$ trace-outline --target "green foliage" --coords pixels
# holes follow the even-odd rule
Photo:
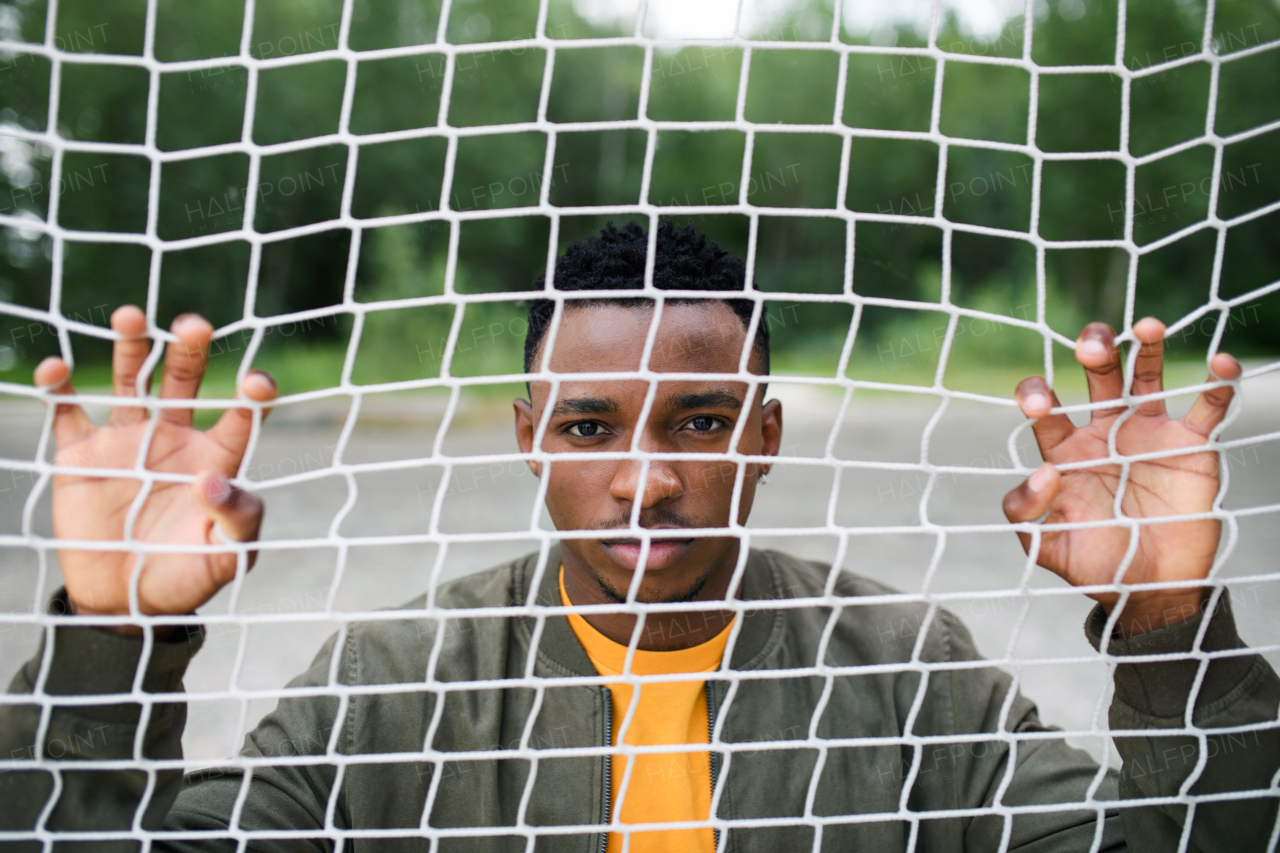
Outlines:
[[[759,50],[752,54],[750,83],[748,89],[744,115],[747,120],[761,123],[826,124],[832,121],[838,74],[839,55],[833,52],[805,50]],[[784,91],[787,97],[778,97]]]
[[[415,56],[359,61],[350,127],[354,133],[367,134],[435,126],[438,118],[441,84],[444,74],[444,57],[438,54],[424,54]]]
[[[243,196],[242,190],[248,183],[249,157],[239,152],[208,157],[174,161],[162,164],[158,232],[161,239],[174,240],[206,233],[216,233],[239,229],[242,225]],[[211,190],[207,198],[201,196],[206,189]]]
[[[529,49],[458,53],[454,65],[453,87],[450,103],[449,124],[460,127],[530,122],[536,118],[542,76],[545,66],[545,51]]]
[[[1110,74],[1043,75],[1039,82],[1039,104],[1036,141],[1040,150],[1058,152],[1081,151],[1116,151],[1120,146],[1121,108],[1121,90],[1117,76]],[[1081,114],[1089,114],[1089,121],[1080,121]]]
[[[350,44],[353,49],[362,50],[402,47],[424,44],[434,41],[439,20],[441,3],[437,0],[354,0]]]
[[[437,376],[454,309],[446,306],[377,311],[366,313],[364,331],[353,374],[353,380],[359,383],[396,381]],[[367,233],[365,246],[374,281],[359,294],[361,302],[369,303],[442,294],[445,275],[446,254],[440,241],[431,239],[430,226],[406,225],[385,227]]]
[[[952,60],[947,63],[944,79],[940,130],[950,136],[1021,144],[1026,142],[1030,76],[1025,70],[1008,66],[981,64]],[[991,93],[986,97],[973,97],[976,92]]]
[[[254,142],[264,145],[295,141],[335,133],[338,129],[341,104],[346,72],[345,63],[334,61],[320,61],[313,63],[263,70],[259,72],[254,127]],[[304,89],[309,93],[307,98],[296,98],[296,93]]]
[[[655,50],[650,84],[649,118],[661,121],[706,121],[729,120],[735,118],[737,93],[743,52],[735,49],[720,47],[695,47],[677,51]]]
[[[1043,165],[1040,234],[1046,238],[1057,240],[1116,239],[1124,236],[1125,186],[1125,168],[1115,160],[1079,160],[1075,161],[1049,161]],[[1176,224],[1185,225],[1185,221]]]
[[[936,65],[932,59],[908,55],[882,56],[852,53],[849,57],[843,120],[850,127],[924,132],[929,129]]]
[[[143,69],[112,65],[68,64],[62,70],[60,93],[60,110],[59,133],[66,138],[91,141],[140,144],[145,140],[147,72]],[[111,102],[114,108],[105,114],[98,111],[96,105]]]
[[[439,206],[447,144],[443,138],[428,137],[365,145],[360,148],[352,210],[356,217],[387,216],[435,209]]]
[[[145,0],[63,0],[59,2],[55,31],[58,47],[66,51],[134,55],[142,55],[145,32]]]
[[[639,48],[621,48],[612,47],[558,50],[549,98],[547,115],[549,120],[557,122],[581,122],[635,119],[638,114],[639,91],[643,67],[643,51]]]
[[[640,193],[647,134],[640,130],[609,130],[605,131],[567,132],[557,136],[556,163],[552,172],[550,199],[552,204],[564,206],[586,206],[610,204],[635,204]]]
[[[728,130],[698,131],[663,131],[659,133],[648,201],[658,205],[707,205],[736,203],[739,199],[742,156],[745,149],[745,135],[737,131]]]
[[[1122,323],[1131,258],[1112,248],[1052,248],[1043,253],[1046,305],[1038,306],[1032,228],[1049,240],[1116,239],[1130,217],[1138,245],[1150,245],[1206,218],[1214,189],[1219,218],[1243,217],[1280,199],[1280,130],[1226,144],[1216,189],[1211,146],[1158,154],[1212,129],[1225,136],[1280,119],[1280,50],[1248,51],[1280,36],[1280,9],[1270,0],[1218,0],[1212,42],[1223,57],[1215,112],[1209,115],[1210,65],[1199,59],[1204,0],[1129,0],[1121,60],[1133,73],[1127,139],[1121,136],[1122,76],[1061,66],[1112,64],[1116,57],[1117,0],[1049,2],[1033,23],[1031,58],[1051,71],[1038,76],[982,58],[1023,56],[1024,22],[1015,16],[1000,32],[975,37],[947,13],[936,40],[948,58],[938,115],[941,132],[954,136],[941,176],[935,142],[770,128],[778,123],[921,132],[931,128],[937,70],[934,60],[873,50],[846,57],[844,99],[837,101],[841,56],[830,49],[771,48],[751,51],[743,117],[764,125],[751,140],[737,130],[576,128],[557,133],[550,163],[547,134],[531,131],[461,136],[446,201],[453,210],[510,211],[459,225],[452,288],[467,297],[506,292],[513,301],[468,303],[462,310],[452,371],[472,375],[519,369],[523,300],[547,262],[551,221],[526,211],[546,194],[553,206],[585,208],[608,204],[759,205],[755,281],[773,295],[767,315],[782,368],[834,371],[853,309],[788,301],[793,292],[854,293],[905,303],[863,310],[850,375],[932,383],[946,312],[912,312],[904,304],[938,302],[946,297],[964,308],[1027,319],[1044,310],[1051,326],[1071,338],[1090,318]],[[263,244],[251,311],[268,318],[342,303],[353,258],[355,301],[371,305],[444,292],[451,240],[448,223],[389,224],[381,218],[439,209],[449,144],[443,135],[403,141],[368,136],[437,126],[448,60],[434,45],[441,27],[441,0],[355,0],[348,42],[355,51],[421,47],[407,56],[358,58],[349,118],[356,147],[319,143],[264,153],[254,187],[246,154],[227,153],[166,162],[154,175],[144,157],[66,151],[59,181],[51,181],[52,151],[10,137],[0,175],[0,212],[44,219],[55,195],[64,228],[62,313],[100,326],[118,301],[147,302],[146,282],[154,264],[160,269],[159,318],[197,309],[222,326],[243,316],[251,255],[247,241],[168,248],[155,260],[145,247],[77,240],[75,230],[144,233],[151,180],[159,175],[156,235],[169,242],[240,229],[247,195],[257,200],[256,229],[267,234],[339,218],[348,169],[354,168],[349,213],[365,224],[358,243],[345,226]],[[490,46],[535,34],[537,0],[454,0],[443,37],[472,47],[454,59],[447,123],[474,128],[536,120],[545,89],[547,120],[561,124],[629,120],[640,116],[644,51],[634,47],[572,47],[557,51],[549,81],[542,48]],[[248,71],[236,62],[244,29],[243,4],[206,0],[157,0],[155,55],[162,62],[229,57],[220,68],[159,73],[155,142],[165,152],[238,142],[245,135]],[[1280,279],[1280,213],[1232,224],[1220,248],[1213,230],[1184,235],[1135,260],[1135,311],[1173,321],[1208,301],[1216,254],[1221,253],[1220,297],[1231,297]],[[145,140],[150,76],[136,68],[64,61],[52,125],[68,140],[136,143]],[[348,67],[318,55],[304,64],[262,70],[249,120],[256,144],[295,143],[338,130]],[[667,123],[735,119],[744,51],[701,46],[653,51],[644,116]],[[369,310],[351,376],[362,384],[437,376],[455,308]],[[307,55],[337,46],[341,0],[257,0],[248,44],[255,58]],[[141,55],[146,31],[145,0],[60,0],[52,32],[64,51]],[[265,338],[258,359],[315,388],[338,380],[354,319],[342,312],[285,335],[288,320]],[[54,245],[35,233],[11,226],[0,231],[0,301],[48,309]],[[6,57],[0,84],[0,122],[42,131],[50,125],[50,64],[20,50]],[[1043,342],[1035,335],[1006,327],[989,334],[962,318],[950,365],[1044,364]],[[51,329],[0,313],[0,377],[25,380],[36,359],[57,349]],[[788,42],[829,38],[831,0],[797,0],[785,13],[749,18],[750,36]],[[1275,351],[1280,295],[1233,312],[1227,342],[1242,352]],[[552,0],[546,27],[553,40],[629,34],[637,22],[582,16],[573,0]],[[942,232],[929,223],[844,222],[838,210],[933,218],[939,204],[949,220],[1000,229],[996,235],[953,234],[949,268],[944,264]],[[684,217],[732,251],[745,254],[752,223],[737,213]],[[1092,152],[1096,159],[1041,163],[1038,219],[1032,220],[1033,159],[980,142],[1024,144],[1030,131],[1046,153]],[[16,39],[43,42],[48,6],[43,0],[8,5]],[[905,24],[887,33],[839,32],[844,43],[923,45],[926,32]],[[609,218],[578,213],[559,219],[557,248],[596,231]],[[1135,170],[1133,208],[1126,210],[1123,152],[1153,159]],[[106,346],[78,334],[71,341],[81,362],[105,358]],[[232,375],[245,350],[241,340],[219,357],[215,373]],[[648,147],[654,161],[647,199],[640,199]],[[1183,345],[1202,348],[1209,340],[1199,323]],[[804,209],[813,216],[783,216],[774,208]]]
[[[239,31],[242,24],[243,6],[233,7],[220,0],[157,0],[157,24],[156,55],[159,60],[169,62],[236,55],[240,46]]]
[[[78,230],[143,233],[146,225],[150,164],[146,158],[127,154],[97,154],[85,152],[66,152],[63,159],[61,205],[59,220],[65,227]]]
[[[165,73],[161,75],[157,119],[157,146],[163,150],[180,150],[235,142],[241,139],[247,91],[248,71],[242,66],[230,65],[225,67],[187,72]]]

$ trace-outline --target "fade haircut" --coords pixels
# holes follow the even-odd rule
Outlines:
[[[648,231],[633,221],[620,230],[610,220],[598,236],[571,242],[555,265],[554,290],[570,292],[643,289],[648,245]],[[653,284],[656,289],[742,293],[755,287],[746,283],[745,263],[689,224],[679,229],[668,219],[658,226]],[[554,314],[555,302],[548,299],[535,299],[530,303],[524,351],[525,373],[531,371]],[[742,298],[711,300],[696,298],[671,298],[666,304],[724,302],[735,312],[745,329],[749,330],[754,308],[754,300]],[[770,368],[770,349],[768,325],[762,314],[751,349],[767,376]],[[608,305],[644,307],[654,304],[650,298],[610,298],[565,300],[565,308]],[[535,288],[545,289],[545,272],[535,277]]]

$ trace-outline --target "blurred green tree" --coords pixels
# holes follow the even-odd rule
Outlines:
[[[538,4],[532,0],[456,1],[443,37],[466,48],[449,67],[436,45],[440,0],[355,0],[349,45],[358,51],[421,46],[420,53],[358,60],[349,104],[343,104],[348,68],[329,54],[341,31],[341,0],[259,0],[251,27],[251,56],[300,60],[259,73],[255,103],[245,103],[250,73],[237,59],[244,28],[242,6],[209,0],[158,0],[154,55],[163,62],[226,57],[216,68],[160,74],[154,143],[170,153],[243,140],[270,146],[254,170],[243,152],[195,156],[148,171],[144,157],[68,153],[59,180],[50,182],[51,149],[0,133],[0,214],[42,220],[57,195],[60,224],[71,229],[142,232],[150,181],[159,178],[156,234],[166,243],[241,229],[247,198],[257,202],[254,227],[265,234],[313,222],[332,225],[303,237],[269,238],[256,265],[243,241],[162,250],[159,304],[165,318],[197,308],[225,323],[241,318],[248,270],[259,269],[252,310],[266,317],[343,303],[350,263],[355,262],[353,300],[371,303],[445,292],[450,225],[387,219],[439,209],[450,145],[438,122],[475,131],[458,141],[446,203],[454,210],[510,210],[511,216],[462,223],[451,287],[461,295],[527,291],[548,260],[549,219],[523,210],[541,201],[576,210],[560,220],[560,246],[603,221],[580,210],[604,204],[760,205],[755,280],[770,292],[853,292],[924,303],[942,300],[943,242],[936,227],[842,221],[840,211],[945,218],[1004,230],[1001,237],[955,236],[948,299],[954,304],[1016,316],[1034,296],[1036,259],[1030,229],[1049,239],[1119,239],[1129,221],[1138,246],[1167,240],[1136,263],[1136,311],[1174,320],[1208,301],[1215,255],[1221,253],[1220,296],[1237,295],[1280,278],[1280,213],[1248,218],[1280,198],[1280,133],[1257,134],[1225,147],[1216,188],[1212,146],[1162,152],[1213,128],[1228,136],[1280,119],[1280,50],[1248,50],[1280,37],[1280,11],[1271,0],[1219,1],[1211,47],[1224,57],[1214,113],[1207,114],[1210,66],[1199,57],[1204,0],[1130,0],[1122,61],[1130,72],[1128,138],[1121,136],[1122,74],[1097,68],[1116,60],[1116,0],[1045,4],[1031,30],[1039,76],[986,58],[1023,56],[1024,22],[1015,16],[997,33],[977,37],[949,12],[936,40],[947,60],[936,105],[937,62],[869,45],[919,46],[923,36],[910,23],[866,33],[840,29],[841,41],[868,47],[844,59],[833,49],[757,49],[750,55],[743,116],[762,132],[662,129],[651,141],[645,131],[590,124],[639,118],[646,83],[645,117],[675,123],[733,120],[743,79],[743,50],[699,45],[655,50],[647,81],[639,48],[562,48],[550,69],[543,49],[492,42],[533,36]],[[147,137],[148,74],[86,60],[63,63],[56,118],[49,120],[51,66],[44,58],[17,50],[3,56],[0,124],[57,132],[67,139],[135,143]],[[1130,259],[1119,250],[1080,248],[1045,252],[1052,326],[1071,337],[1088,317],[1121,322]],[[112,304],[146,300],[148,249],[76,239],[63,243],[62,314],[102,325]],[[370,312],[357,358],[356,382],[431,376],[454,314],[443,308]],[[72,53],[141,54],[145,0],[62,0],[53,27],[55,45]],[[53,243],[13,223],[0,232],[0,301],[40,309],[49,307]],[[515,369],[519,351],[519,302],[468,304],[458,337],[476,350],[453,365],[461,373]],[[850,311],[791,310],[780,300],[769,314],[780,352],[837,352],[848,331]],[[25,382],[34,360],[57,348],[53,331],[0,308],[0,377]],[[781,15],[751,22],[751,36],[791,42],[826,38],[832,19],[827,0],[798,0]],[[1271,295],[1232,316],[1231,344],[1244,354],[1277,350],[1280,295]],[[631,32],[635,22],[582,14],[571,0],[552,0],[546,31],[552,39],[605,37]],[[46,30],[46,0],[5,3],[12,39],[40,43]],[[742,214],[683,216],[734,251],[745,252],[750,224]],[[897,308],[865,312],[859,334],[892,339],[911,323]],[[1178,233],[1206,219],[1214,193],[1220,218],[1243,217],[1219,247],[1211,232]],[[1030,142],[1051,155],[1084,151],[1101,160],[1034,160],[987,144]],[[311,329],[312,344],[345,350],[350,318]],[[536,121],[544,97],[548,122],[576,124],[554,137],[528,126],[487,134],[486,126]],[[955,137],[940,171],[938,144],[893,133],[928,131],[936,113],[939,130]],[[1123,153],[1152,158],[1136,169],[1132,210],[1126,208]],[[101,341],[74,335],[77,357],[93,362],[108,353]],[[356,152],[335,136],[346,109]],[[387,139],[376,135],[427,128],[424,139]],[[1011,338],[986,348],[991,359],[1007,359]],[[1212,329],[1198,323],[1188,344],[1204,346]],[[870,129],[878,135],[841,140],[842,127]],[[845,269],[847,240],[857,247],[852,276]],[[805,208],[810,217],[779,216],[777,208]],[[649,184],[641,180],[651,144],[654,167]],[[343,213],[361,222],[360,240],[354,239]],[[1032,187],[1039,176],[1039,212],[1032,217]],[[446,79],[451,80],[447,115],[440,115]],[[1038,358],[1033,339],[1020,352]]]

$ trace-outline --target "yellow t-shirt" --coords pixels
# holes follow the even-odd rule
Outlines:
[[[709,752],[638,755],[622,807],[618,811],[618,795],[627,765],[626,755],[612,756],[612,788],[613,812],[623,824],[708,820],[711,800],[711,765]],[[641,684],[639,702],[625,737],[626,744],[641,745],[709,743],[704,680]],[[708,672],[718,670],[733,621],[711,640],[691,648],[666,652],[635,650],[630,672],[637,675]],[[716,847],[711,827],[632,833],[629,850],[633,853],[712,853]],[[628,648],[599,633],[582,617],[571,612],[568,616],[571,627],[600,675],[621,675]],[[632,699],[633,684],[612,682],[614,744]],[[620,833],[609,833],[608,852],[618,853],[624,844]],[[560,592],[563,605],[571,606],[560,567]]]

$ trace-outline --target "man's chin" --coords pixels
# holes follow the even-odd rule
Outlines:
[[[645,565],[645,574],[637,594],[637,601],[650,604],[688,602],[697,598],[720,562],[715,537],[684,540],[654,538],[651,542]],[[623,569],[625,573],[595,571],[596,579],[606,598],[620,603],[625,601],[639,560],[640,545],[634,542],[601,540],[598,544],[611,562]]]
[[[659,578],[646,577],[637,592],[636,601],[642,604],[668,604],[694,601],[702,591],[711,573],[709,569],[690,580],[666,576]],[[625,603],[629,591],[626,586],[619,588],[597,574],[596,579],[605,598],[616,603]]]

